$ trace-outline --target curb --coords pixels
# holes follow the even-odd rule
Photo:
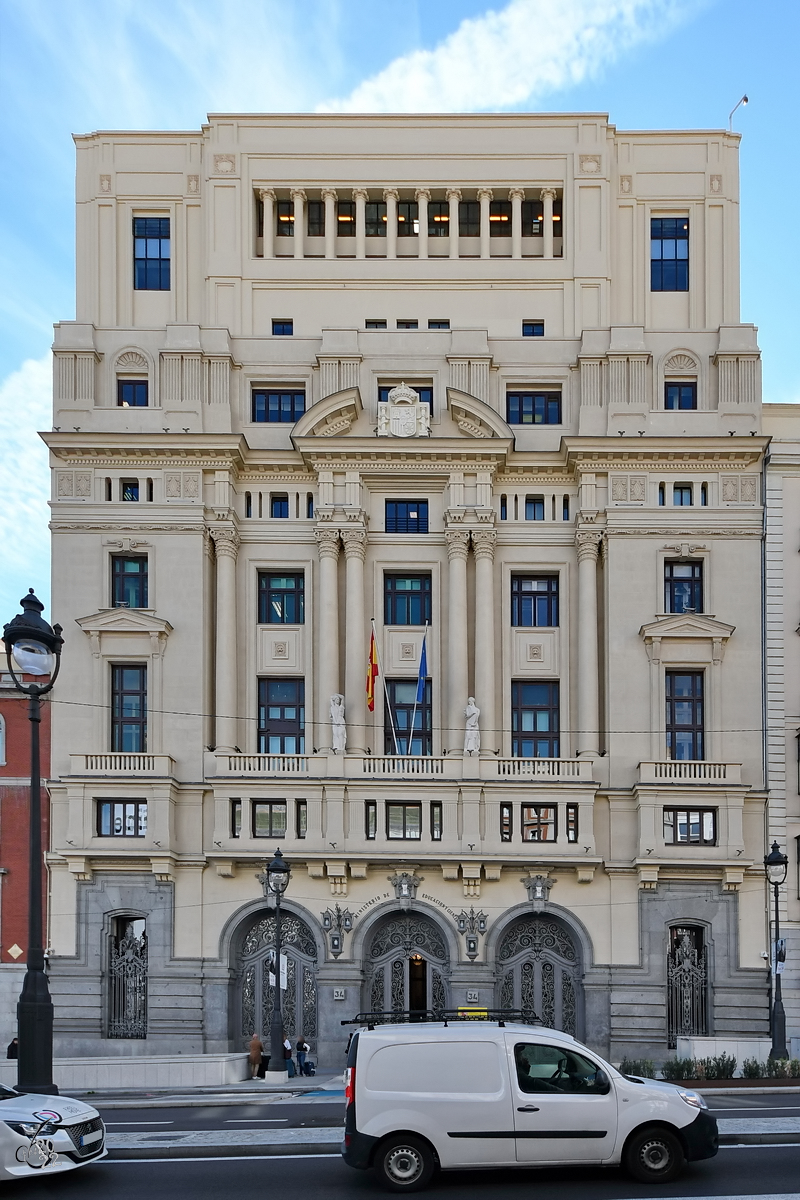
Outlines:
[[[771,1145],[779,1144],[794,1145],[800,1145],[800,1133],[789,1133],[781,1132],[773,1133],[766,1132],[762,1133],[719,1134],[719,1146],[754,1145],[766,1144]]]
[[[340,1135],[335,1141],[325,1142],[315,1142],[269,1143],[256,1145],[202,1146],[177,1146],[137,1147],[109,1149],[106,1160],[171,1159],[252,1157],[299,1155],[319,1155],[340,1154],[342,1142]]]

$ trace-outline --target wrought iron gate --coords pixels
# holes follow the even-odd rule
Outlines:
[[[667,1042],[669,1048],[676,1048],[678,1036],[704,1036],[707,1032],[708,993],[707,960],[702,927],[687,925],[671,927],[667,964]]]
[[[108,1037],[118,1039],[144,1039],[147,1035],[147,976],[148,960],[145,921],[141,919],[118,917],[111,935],[109,958],[109,1012]]]
[[[402,1012],[417,1009],[440,1011],[447,1007],[447,976],[449,972],[449,958],[446,943],[440,931],[432,920],[419,914],[404,914],[389,919],[378,927],[373,936],[366,963],[367,971],[364,1008],[373,1012]]]
[[[498,977],[498,1007],[520,1009],[535,1015],[544,1026],[561,1030],[575,1036],[579,1033],[580,966],[578,953],[568,930],[555,920],[537,916],[525,916],[513,922],[502,936],[497,953]]]
[[[282,1017],[288,1037],[295,1038],[302,1034],[309,1040],[317,1037],[317,1005],[316,982],[317,948],[311,928],[300,917],[283,912],[281,929],[282,955],[286,957],[286,987],[281,1000]],[[273,1001],[273,988],[269,977],[274,971],[275,916],[271,914],[256,922],[245,937],[240,958],[240,1040],[245,1046],[255,1033],[268,1038]]]

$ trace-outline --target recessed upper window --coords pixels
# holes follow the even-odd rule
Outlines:
[[[677,218],[651,218],[651,291],[689,291],[689,217],[679,217]]]
[[[366,202],[365,207],[365,233],[367,237],[385,237],[387,228],[387,207],[385,202]]]
[[[480,203],[476,201],[460,201],[459,206],[459,236],[464,237],[480,237]]]
[[[562,401],[560,392],[543,392],[525,391],[525,392],[507,392],[507,419],[509,424],[560,424],[562,420]]]
[[[112,570],[112,603],[113,607],[138,608],[148,608],[148,556],[128,556],[116,555],[111,558]]]
[[[703,561],[669,561],[665,561],[665,612],[670,613],[703,612]]]
[[[97,837],[145,837],[147,832],[147,801],[131,800],[97,800]]]
[[[396,323],[397,330],[417,330],[419,326],[418,320],[414,319],[398,319]]]
[[[258,624],[304,624],[304,572],[282,575],[259,571],[258,580]]]
[[[287,493],[272,493],[270,496],[270,517],[280,519],[288,519],[289,515],[289,498]]]
[[[412,575],[388,573],[384,575],[384,620],[386,625],[423,626],[431,622],[431,576],[427,574],[416,574]]]
[[[428,319],[428,330],[450,330],[450,323],[449,319]]]
[[[272,319],[272,332],[273,336],[293,336],[293,320],[284,318]]]
[[[143,407],[148,406],[148,379],[129,379],[117,378],[117,405],[121,407]]]
[[[355,236],[355,202],[351,201],[338,201],[337,206],[337,235],[346,237]]]
[[[323,237],[325,234],[325,207],[324,202],[318,201],[309,201],[307,208],[307,225],[309,237]]]
[[[292,201],[278,201],[276,204],[276,216],[277,220],[276,229],[277,236],[294,236],[294,206]]]
[[[490,236],[511,237],[511,201],[490,201],[489,228]]]
[[[449,236],[449,202],[445,201],[430,201],[428,204],[428,233],[429,237]]]
[[[305,390],[289,391],[274,389],[254,389],[252,395],[252,421],[259,423],[295,423],[305,412]]]
[[[387,330],[387,323],[386,319],[367,319],[365,322],[365,330]]]
[[[673,506],[693,506],[693,492],[692,485],[688,484],[675,484],[673,487]]]
[[[544,337],[545,329],[544,321],[540,320],[522,321],[522,336],[527,337]]]
[[[665,384],[665,410],[697,410],[697,382],[672,382]]]
[[[553,576],[513,575],[511,591],[512,604],[511,621],[512,626],[522,628],[555,627],[559,625],[558,605],[559,577]]]
[[[134,217],[133,222],[134,262],[134,290],[170,290],[170,218]]]
[[[428,500],[385,500],[385,533],[428,533]]]
[[[417,236],[419,231],[418,206],[417,202],[401,201],[397,205],[397,230],[398,236]]]
[[[529,495],[525,497],[525,520],[540,521],[545,521],[545,503],[543,495]]]
[[[139,479],[124,478],[120,480],[120,499],[124,502],[138,502],[140,498]]]

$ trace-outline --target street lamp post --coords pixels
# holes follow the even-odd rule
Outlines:
[[[281,898],[288,886],[291,869],[289,865],[283,858],[281,851],[277,848],[274,859],[266,866],[267,886],[275,898],[275,956],[273,1000],[270,1029],[270,1060],[267,1074],[272,1082],[284,1082],[287,1077],[287,1071],[285,1067],[283,1025],[281,1006]]]
[[[60,625],[51,626],[40,616],[44,607],[31,590],[20,603],[24,611],[3,627],[8,667],[17,690],[28,696],[28,715],[31,726],[28,940],[26,973],[17,1008],[19,1049],[17,1091],[23,1093],[58,1094],[52,1079],[53,1041],[53,1008],[44,967],[43,933],[40,752],[41,697],[52,689],[59,671],[62,640]],[[50,678],[46,684],[23,683],[25,674]]]
[[[763,859],[766,877],[774,892],[774,919],[775,923],[773,956],[774,970],[774,993],[772,1017],[772,1042],[770,1057],[774,1059],[785,1059],[789,1057],[786,1045],[786,1020],[782,997],[780,964],[778,958],[780,939],[779,912],[779,889],[786,879],[788,864],[788,857],[781,852],[777,842],[773,842],[771,852]]]

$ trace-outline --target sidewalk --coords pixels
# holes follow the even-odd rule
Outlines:
[[[329,1094],[331,1101],[341,1100],[345,1092],[341,1073],[291,1080],[278,1085],[268,1084],[261,1080],[247,1080],[214,1088],[205,1087],[166,1089],[99,1089],[91,1091],[72,1091],[68,1094],[104,1110],[137,1108],[192,1107],[208,1105],[237,1105],[259,1101],[269,1103],[294,1097],[313,1096],[322,1099]]]

